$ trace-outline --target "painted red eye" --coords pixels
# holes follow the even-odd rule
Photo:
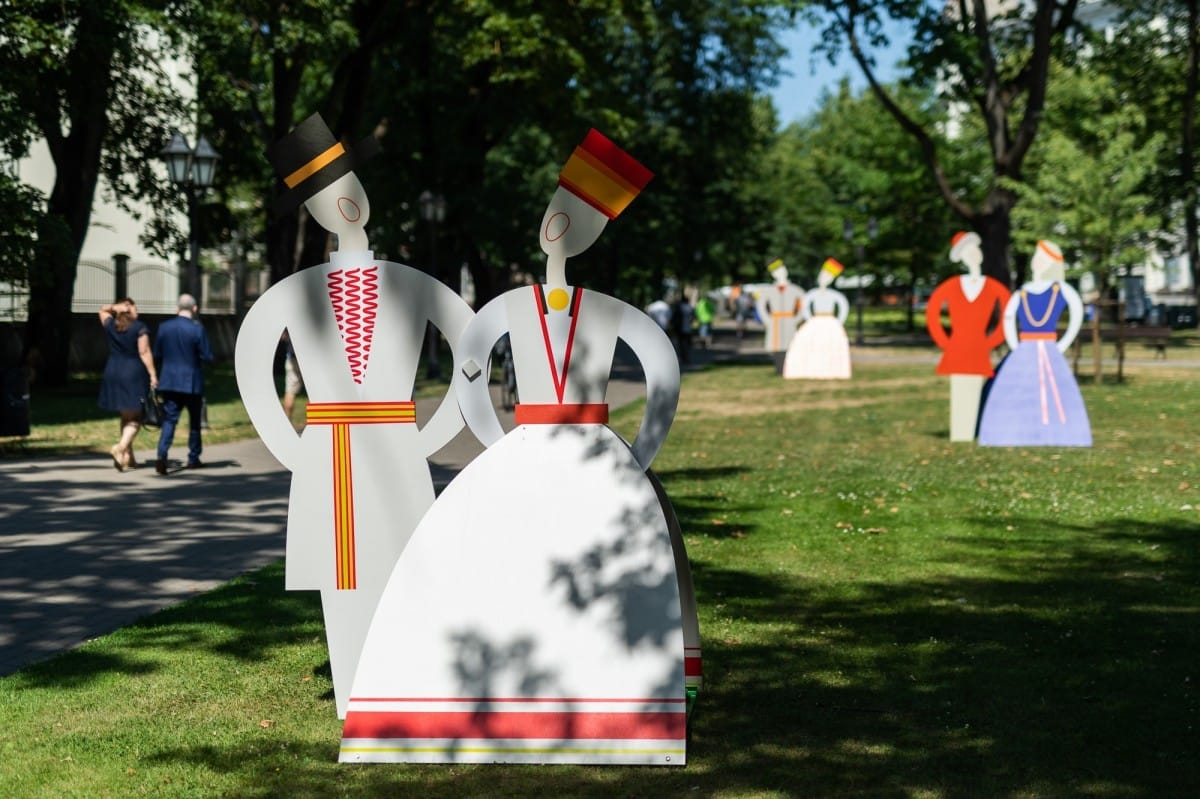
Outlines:
[[[564,212],[557,212],[548,219],[545,226],[543,235],[547,242],[552,242],[556,241],[566,233],[570,225],[570,216]]]
[[[361,217],[361,210],[358,204],[353,200],[348,197],[338,197],[337,206],[339,211],[345,220],[352,223],[358,221]]]

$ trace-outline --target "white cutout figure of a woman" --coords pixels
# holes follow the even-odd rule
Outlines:
[[[818,287],[804,295],[803,316],[805,320],[793,338],[784,361],[783,376],[789,379],[849,379],[851,375],[851,361],[848,341],[844,327],[849,311],[849,304],[844,294],[830,287],[843,270],[843,266],[833,258],[828,258],[818,274]]]
[[[235,355],[236,376],[246,411],[267,448],[292,474],[286,542],[286,587],[290,590],[315,589],[321,593],[337,712],[343,718],[368,625],[392,568],[414,527],[435,497],[427,457],[443,447],[464,425],[451,389],[427,423],[417,427],[413,389],[427,322],[432,322],[454,347],[473,314],[465,302],[446,286],[413,267],[374,259],[364,230],[371,210],[362,184],[351,169],[367,148],[350,149],[336,141],[319,116],[313,115],[271,149],[272,160],[287,188],[284,204],[303,202],[314,220],[337,237],[338,247],[327,264],[302,270],[273,285],[253,304],[239,331]],[[298,433],[280,404],[272,372],[276,348],[285,329],[303,373],[308,399],[305,429]]]
[[[1011,296],[1006,286],[982,273],[983,256],[980,237],[975,232],[959,232],[952,240],[950,259],[966,267],[966,274],[943,281],[930,296],[926,308],[926,324],[932,340],[944,351],[935,372],[950,375],[950,441],[973,441],[978,422],[981,395],[985,380],[994,374],[990,352],[1005,340],[999,317]],[[950,318],[950,331],[943,327],[941,319],[944,306]]]
[[[541,245],[547,256],[546,283],[511,290],[482,307],[462,338],[454,377],[465,421],[487,448],[448,485],[426,515],[397,564],[368,635],[343,733],[341,761],[606,763],[684,765],[686,753],[685,637],[680,583],[668,516],[646,471],[661,446],[678,402],[679,370],[672,344],[656,323],[636,307],[566,282],[565,259],[585,250],[651,178],[650,172],[594,130],[568,161],[541,225]],[[624,340],[641,362],[647,378],[647,406],[639,432],[631,447],[607,426],[606,387],[618,338]],[[497,339],[508,333],[520,396],[513,430],[504,434],[488,392],[488,357]]]
[[[1038,243],[1031,261],[1032,280],[1013,293],[1006,306],[1003,323],[1006,339],[1012,351],[1000,366],[986,399],[979,425],[979,444],[989,446],[1092,446],[1092,436],[1085,404],[1074,376],[1063,354],[1074,340],[1082,324],[1083,304],[1078,292],[1065,281],[1063,255],[1056,244],[1043,240]],[[1061,338],[1056,331],[1063,311],[1068,313],[1068,324]]]

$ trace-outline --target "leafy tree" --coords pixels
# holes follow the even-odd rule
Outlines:
[[[1200,235],[1198,217],[1200,174],[1196,159],[1197,133],[1197,102],[1200,97],[1200,2],[1196,0],[1150,0],[1146,2],[1118,2],[1125,11],[1110,37],[1097,37],[1092,65],[1111,77],[1120,91],[1145,111],[1150,128],[1167,133],[1172,144],[1160,150],[1158,167],[1151,179],[1151,188],[1163,229],[1170,232],[1162,244],[1177,253],[1181,244],[1174,234],[1182,221],[1184,236],[1182,244],[1191,265],[1194,286],[1200,293]]]
[[[365,0],[337,5],[316,0],[302,5],[262,1],[194,5],[185,27],[193,32],[203,107],[217,132],[213,141],[230,159],[222,163],[223,180],[259,187],[259,197],[275,184],[261,152],[307,114],[320,109],[336,134],[356,137],[375,128],[382,136],[383,152],[359,171],[372,200],[371,241],[377,252],[424,265],[431,262],[431,229],[418,218],[417,197],[425,189],[444,195],[448,216],[438,227],[439,278],[450,280],[446,265],[469,264],[484,300],[506,283],[508,271],[541,261],[535,233],[560,164],[591,125],[610,135],[659,174],[634,215],[618,220],[577,266],[588,271],[590,284],[613,291],[625,281],[653,282],[650,272],[696,271],[695,253],[719,249],[723,231],[733,229],[730,197],[737,192],[764,131],[745,122],[780,53],[770,36],[778,21],[772,3],[645,3],[609,0],[546,4],[532,0],[453,0],[416,4]],[[303,214],[266,222],[264,236],[274,279],[324,259],[325,239],[319,234],[295,255]],[[716,261],[702,254],[702,266]]]
[[[633,212],[615,221],[600,241],[572,264],[595,287],[630,295],[655,291],[666,274],[688,279],[728,269],[724,242],[742,232],[738,193],[760,150],[767,129],[756,121],[757,91],[767,82],[780,52],[770,36],[777,22],[767,4],[728,2],[704,4],[677,1],[653,4],[600,0],[548,5],[531,0],[450,3],[458,13],[441,13],[422,30],[429,31],[428,44],[397,45],[383,89],[376,94],[377,115],[412,120],[401,129],[391,128],[381,168],[394,178],[379,189],[390,197],[380,229],[389,250],[424,251],[424,226],[414,216],[415,194],[426,188],[443,193],[449,209],[439,250],[471,265],[483,300],[504,286],[512,266],[540,274],[536,230],[560,165],[590,126],[602,130],[650,167],[657,175]]]
[[[40,209],[44,207],[45,197],[41,192],[16,180],[0,171],[0,219],[4,219],[4,229],[0,233],[0,281],[16,285],[25,285],[28,280],[28,267],[36,256],[37,230],[41,218]]]
[[[55,165],[56,177],[37,224],[28,279],[30,295],[22,358],[43,385],[60,385],[67,382],[71,304],[77,260],[88,229],[92,205],[103,176],[109,200],[131,212],[135,199],[149,200],[150,208],[170,208],[169,190],[153,172],[152,162],[182,108],[162,66],[168,52],[164,41],[155,35],[160,15],[150,4],[119,0],[102,3],[64,0],[12,0],[0,6],[0,30],[5,38],[0,54],[0,148],[12,160],[24,156],[34,136],[44,139]],[[29,235],[12,237],[16,253],[31,243]],[[33,198],[9,193],[20,201]]]
[[[1022,181],[1024,163],[1038,133],[1044,108],[1051,58],[1069,46],[1067,34],[1074,22],[1077,0],[1037,0],[1007,5],[1000,12],[984,0],[958,0],[949,6],[893,0],[842,1],[823,0],[820,6],[828,16],[822,48],[832,56],[845,46],[858,64],[876,98],[918,144],[944,201],[958,217],[981,235],[985,256],[984,273],[1010,284],[1011,212],[1018,198],[1011,184]],[[990,178],[981,191],[971,191],[969,176],[953,175],[933,130],[911,115],[878,80],[871,51],[874,46],[888,43],[882,27],[886,18],[911,24],[914,38],[908,54],[909,82],[932,87],[961,114],[977,114],[985,134],[979,142],[955,141],[953,147],[981,146],[991,155]],[[1024,264],[1017,264],[1018,281],[1023,279]]]
[[[1096,272],[1104,283],[1124,269],[1145,262],[1159,224],[1147,186],[1167,139],[1163,133],[1152,133],[1141,106],[1119,91],[1113,80],[1086,64],[1078,68],[1056,69],[1052,87],[1047,99],[1043,133],[1029,159],[1027,181],[1010,185],[1022,200],[1014,210],[1014,239],[1030,252],[1039,238],[1053,238],[1082,270]]]
[[[303,210],[277,215],[272,209],[280,184],[266,159],[266,149],[311,113],[319,111],[336,136],[356,140],[380,126],[365,113],[378,53],[410,20],[413,5],[371,0],[337,3],[326,0],[293,3],[282,0],[227,0],[182,5],[176,23],[185,33],[188,53],[195,64],[202,125],[223,157],[221,183],[227,198],[241,197],[237,214],[226,224],[261,234],[273,282],[302,267],[323,262],[329,245],[327,233],[314,225],[306,225]]]
[[[781,198],[774,215],[773,245],[794,265],[792,273],[811,285],[824,258],[832,256],[842,261],[851,273],[859,271],[859,251],[863,274],[872,275],[875,294],[891,284],[910,296],[917,281],[933,281],[939,272],[950,267],[944,255],[955,226],[951,214],[934,190],[918,146],[890,117],[882,114],[872,95],[852,93],[846,80],[835,93],[826,93],[818,110],[809,118],[782,131],[772,153],[769,167],[775,174]],[[913,89],[891,88],[910,114],[935,130],[937,118],[945,115],[931,96]]]

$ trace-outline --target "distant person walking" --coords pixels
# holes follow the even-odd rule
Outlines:
[[[712,326],[716,311],[715,305],[710,297],[706,295],[702,295],[697,302],[695,308],[695,315],[698,329],[699,342],[702,349],[709,349],[712,345]]]
[[[692,343],[694,319],[694,311],[693,307],[684,295],[680,295],[671,306],[670,325],[670,335],[673,339],[676,347],[678,359],[681,364],[686,364],[690,362],[690,354]]]
[[[754,316],[755,304],[754,297],[742,286],[738,283],[731,294],[732,312],[736,322],[737,339],[742,340],[747,322],[752,320]]]
[[[214,360],[204,327],[195,317],[197,306],[195,298],[187,293],[180,295],[177,303],[178,315],[159,326],[153,348],[155,359],[161,363],[161,372],[158,386],[163,398],[163,418],[157,451],[156,472],[161,475],[167,474],[167,457],[182,410],[187,408],[189,421],[187,468],[201,467],[201,423],[204,386],[202,364]]]
[[[120,426],[119,441],[109,449],[115,466],[120,472],[137,466],[131,445],[141,426],[143,415],[143,403],[151,387],[158,386],[157,374],[151,353],[149,330],[138,318],[137,306],[131,298],[125,298],[100,308],[99,319],[108,339],[109,355],[103,373],[98,403],[100,407],[120,414]]]
[[[655,321],[663,332],[669,333],[672,310],[671,306],[664,300],[660,298],[652,302],[645,308],[645,312]]]

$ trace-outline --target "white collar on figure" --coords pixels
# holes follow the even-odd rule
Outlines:
[[[374,263],[374,253],[370,250],[352,250],[344,251],[338,250],[330,253],[330,264],[335,267],[346,268],[360,266],[369,265]]]

